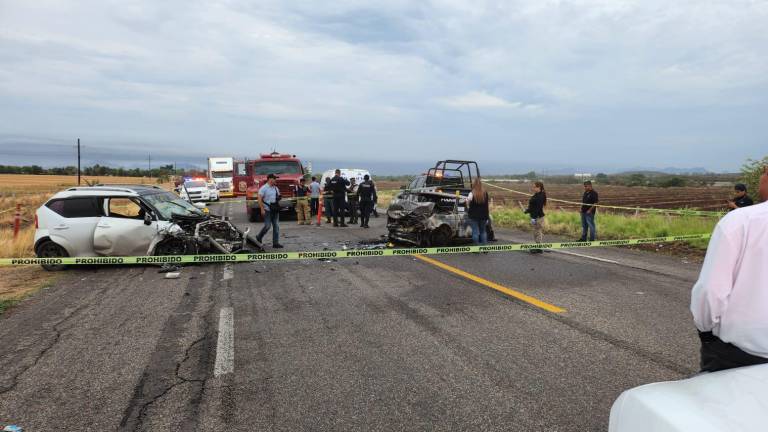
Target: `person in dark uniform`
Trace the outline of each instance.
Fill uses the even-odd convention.
[[[523,212],[529,215],[534,234],[534,242],[538,244],[543,244],[543,236],[544,220],[545,216],[544,209],[547,203],[547,198],[543,182],[539,181],[535,181],[533,187],[534,194],[530,197],[528,208]],[[543,253],[543,249],[532,249],[529,251],[533,254],[539,254]]]
[[[370,180],[370,176],[366,174],[364,177],[364,181],[358,186],[358,192],[360,203],[360,226],[364,228],[369,228],[369,221],[371,212],[374,207],[377,196],[376,189],[374,183]]]
[[[356,182],[355,178],[350,178],[350,185],[347,191],[347,197],[348,207],[350,215],[349,224],[357,224],[358,222],[359,197],[358,192],[358,186]]]
[[[347,187],[351,184],[348,180],[343,178],[339,169],[335,170],[335,176],[330,180],[328,189],[332,193],[333,199],[333,213],[332,218],[334,227],[347,227],[344,214],[346,206],[346,197]]]
[[[323,202],[323,211],[326,217],[326,223],[331,223],[333,214],[333,195],[330,186],[331,177],[327,177],[325,180],[325,184],[322,192]]]
[[[587,241],[587,235],[589,230],[589,241],[595,241],[596,237],[596,226],[595,221],[596,205],[599,201],[598,194],[593,188],[591,181],[584,181],[584,187],[585,191],[583,195],[581,211],[582,230],[582,234],[579,241],[583,242]]]
[[[728,201],[728,205],[731,211],[739,208],[746,207],[750,206],[754,204],[753,200],[747,195],[747,189],[746,185],[740,183],[735,185],[735,194],[733,199]]]

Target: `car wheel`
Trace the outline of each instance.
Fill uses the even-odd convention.
[[[42,258],[60,258],[69,256],[67,252],[63,247],[52,241],[46,240],[37,247],[36,252],[37,257]],[[47,271],[61,271],[66,269],[68,265],[58,264],[43,264],[42,267]]]
[[[187,255],[188,251],[188,247],[187,243],[184,239],[173,237],[167,237],[159,242],[155,247],[154,255],[159,256],[168,256]]]
[[[452,237],[452,233],[451,228],[446,225],[443,225],[431,232],[430,238],[430,242],[431,246],[436,247],[441,247],[446,246],[449,244]]]

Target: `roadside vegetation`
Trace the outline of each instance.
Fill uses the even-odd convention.
[[[746,184],[750,195],[757,201],[759,200],[757,192],[759,188],[759,180],[763,172],[764,167],[768,165],[768,155],[761,160],[757,160],[749,159],[742,167],[742,177],[741,181]]]
[[[641,214],[637,216],[633,215],[598,212],[596,220],[599,239],[603,240],[648,238],[666,236],[711,233],[719,219],[712,217],[680,216],[670,216],[654,214]],[[546,234],[561,235],[574,239],[578,239],[582,232],[580,215],[577,211],[550,210],[546,214],[544,229]],[[519,209],[501,208],[496,207],[492,212],[494,225],[527,231],[531,230],[529,216]],[[708,241],[704,240],[697,240],[689,243],[697,249],[706,249]]]

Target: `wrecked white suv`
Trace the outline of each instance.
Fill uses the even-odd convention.
[[[167,191],[155,186],[119,185],[104,185],[87,187],[74,187],[56,194],[37,210],[34,249],[37,257],[129,256],[160,255],[184,255],[206,253],[237,253],[263,249],[258,241],[222,218],[204,213],[196,206]],[[60,270],[66,266],[44,265],[47,270]]]

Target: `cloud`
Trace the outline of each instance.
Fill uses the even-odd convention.
[[[462,110],[485,109],[503,109],[526,110],[537,110],[539,107],[533,104],[525,104],[521,102],[511,102],[496,96],[491,95],[484,91],[472,91],[462,95],[444,99],[442,102],[449,107]]]
[[[413,153],[432,143],[441,143],[448,153],[463,151],[463,143],[482,134],[483,148],[492,153],[507,146],[510,137],[549,146],[563,158],[579,157],[572,140],[579,139],[610,160],[627,155],[648,164],[654,156],[642,154],[643,142],[661,142],[695,128],[707,143],[714,138],[742,153],[711,155],[711,161],[751,155],[765,143],[766,127],[752,122],[756,112],[764,112],[768,78],[768,3],[752,1],[664,0],[494,1],[387,1],[342,0],[334,2],[264,0],[108,1],[42,0],[38,2],[3,2],[0,26],[0,133],[60,138],[84,132],[118,141],[140,139],[150,142],[183,142],[204,153],[211,142],[224,139],[235,154],[245,154],[257,143],[268,147],[276,142],[297,152],[341,154],[362,141],[370,145],[358,150],[374,158],[380,149]],[[604,129],[635,130],[638,122],[643,124],[621,149],[615,146],[615,137],[595,133]],[[670,148],[668,156],[688,166],[688,153]],[[730,123],[713,120],[729,117]]]

